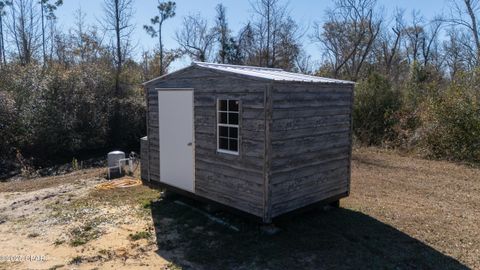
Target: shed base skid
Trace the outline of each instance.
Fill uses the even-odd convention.
[[[243,217],[252,221],[263,224],[273,224],[277,220],[288,218],[292,218],[299,214],[300,214],[327,206],[330,206],[334,208],[339,208],[339,203],[340,199],[350,196],[348,192],[333,196],[315,203],[291,211],[280,215],[273,218],[271,222],[267,222],[260,217],[251,214],[229,206],[216,202],[207,198],[196,195],[195,194],[172,186],[161,182],[153,181],[143,181],[143,184],[149,187],[159,189],[165,189],[165,193],[170,198],[176,195],[179,195],[196,200],[197,201],[206,204],[206,209],[221,209]]]

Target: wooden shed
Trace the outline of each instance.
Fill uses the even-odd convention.
[[[280,215],[318,202],[335,202],[349,194],[350,184],[352,133],[352,110],[354,86],[352,82],[293,73],[277,69],[195,62],[190,66],[144,83],[148,108],[147,121],[147,138],[142,139],[142,179],[232,207],[256,216],[267,222]]]

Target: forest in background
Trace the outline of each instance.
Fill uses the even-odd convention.
[[[478,163],[480,159],[480,37],[479,30],[480,2],[476,0],[450,0],[447,14],[440,14],[434,18],[424,18],[420,11],[398,9],[389,15],[373,0],[334,0],[330,9],[318,12],[320,20],[307,27],[291,18],[289,10],[296,7],[281,0],[252,0],[251,15],[236,34],[228,25],[228,10],[221,4],[217,5],[215,18],[203,18],[200,13],[183,17],[183,24],[177,26],[175,39],[179,45],[175,48],[165,48],[162,41],[163,22],[175,16],[176,3],[169,1],[150,2],[159,14],[146,22],[142,29],[157,40],[157,49],[141,52],[141,59],[135,59],[135,41],[131,39],[134,0],[103,0],[103,16],[95,25],[87,24],[82,9],[75,12],[75,26],[65,31],[57,26],[56,10],[62,8],[63,0],[0,0],[0,167],[7,169],[22,166],[42,166],[70,160],[74,157],[90,156],[112,148],[127,150],[138,149],[140,137],[145,135],[145,102],[141,83],[169,72],[171,64],[179,58],[188,57],[192,60],[280,68],[290,71],[355,81],[354,134],[356,143],[413,151],[426,157]],[[305,51],[303,42],[312,42],[318,45],[319,62]]]

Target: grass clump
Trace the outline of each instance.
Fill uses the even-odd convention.
[[[169,270],[182,270],[182,267],[175,264],[171,262],[167,264],[166,269]]]
[[[71,265],[74,264],[78,265],[78,264],[82,263],[83,259],[83,257],[81,256],[76,256],[71,259],[69,264]]]
[[[141,231],[133,234],[130,234],[129,237],[130,240],[135,241],[142,239],[148,239],[152,237],[152,234],[150,232],[146,231]]]
[[[35,232],[34,233],[30,233],[26,236],[29,238],[35,238],[39,236],[40,234]]]
[[[55,265],[47,269],[52,270],[56,270],[61,268],[65,266],[66,265],[60,264],[59,265]]]
[[[99,219],[95,219],[91,221],[90,220],[87,224],[77,227],[73,228],[70,232],[71,238],[70,245],[74,247],[86,244],[88,242],[99,237],[101,233],[100,228],[99,230],[98,225],[103,221]]]
[[[61,245],[65,243],[65,240],[61,239],[56,239],[53,244],[56,246],[57,246]]]

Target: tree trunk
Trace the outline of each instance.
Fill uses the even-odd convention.
[[[271,33],[270,12],[270,1],[268,1],[267,4],[267,35],[266,59],[266,64],[267,68],[270,64],[269,65],[270,58],[269,54],[271,53],[269,52],[270,46],[270,38]]]
[[[41,1],[40,3],[41,7],[41,18],[42,36],[42,43],[43,59],[43,63],[45,66],[46,62],[46,51],[45,36],[45,32],[44,15],[44,5]]]
[[[163,51],[162,34],[162,30],[163,18],[162,21],[159,22],[159,28],[158,33],[159,31],[159,54],[160,72],[160,76],[164,74],[163,63]]]
[[[0,13],[0,52],[0,65],[4,66],[6,62],[4,42],[3,29],[3,17]]]
[[[480,39],[478,29],[476,16],[472,6],[471,0],[464,0],[469,16],[471,20],[472,26],[471,28],[473,36],[475,41],[476,49],[476,57],[477,55],[476,63],[477,67],[480,63]]]
[[[112,141],[114,147],[119,147],[121,144],[121,129],[120,124],[121,126],[120,112],[120,105],[119,101],[121,97],[120,74],[121,76],[122,66],[121,36],[120,19],[119,0],[114,0],[115,8],[115,21],[114,25],[116,38],[116,57],[117,59],[116,64],[115,81],[114,104],[114,110],[113,115],[111,133],[112,131]]]
[[[18,53],[21,59],[21,50],[19,41],[17,28],[16,23],[16,15],[15,8],[12,4],[11,9],[12,7],[12,26],[14,38]]]
[[[115,25],[116,43],[116,47],[117,61],[116,66],[115,87],[115,96],[119,98],[120,92],[120,75],[122,67],[122,61],[121,42],[121,38],[120,19],[119,0],[115,0]]]

